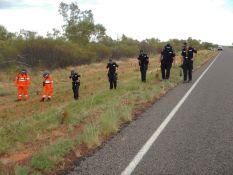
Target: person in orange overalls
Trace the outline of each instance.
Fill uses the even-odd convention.
[[[21,101],[22,100],[22,96],[24,93],[24,99],[27,100],[28,100],[28,90],[30,83],[30,78],[27,72],[28,71],[24,69],[22,70],[18,73],[17,73],[15,81],[15,83],[18,89],[18,101]]]
[[[51,75],[47,72],[46,71],[43,75],[44,80],[43,81],[43,95],[41,101],[41,102],[45,101],[46,96],[48,96],[48,99],[46,100],[50,101],[51,99],[53,87],[53,81]]]

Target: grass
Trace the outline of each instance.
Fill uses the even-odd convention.
[[[15,170],[15,174],[18,175],[28,175],[30,172],[30,168],[26,166],[21,166],[23,167],[19,166],[16,166]]]
[[[77,139],[77,143],[86,145],[88,149],[89,148],[92,148],[94,146],[99,146],[100,144],[100,138],[99,140],[100,135],[99,131],[97,127],[97,126],[92,123],[88,124],[87,124],[84,129],[82,133],[82,134],[79,135]]]
[[[156,80],[155,76],[156,72],[155,68],[159,68],[158,60],[159,56],[150,59],[150,64],[147,76],[147,83],[141,83],[139,79],[139,73],[138,64],[136,59],[131,59],[124,61],[119,61],[119,85],[118,89],[112,91],[108,90],[108,83],[106,74],[105,63],[79,66],[77,68],[81,76],[80,100],[78,102],[73,100],[71,87],[71,83],[68,77],[71,67],[66,69],[56,70],[52,73],[55,83],[52,102],[40,103],[41,93],[41,73],[35,71],[31,76],[32,82],[30,88],[30,96],[29,101],[20,103],[15,102],[16,94],[16,88],[13,86],[14,74],[7,74],[6,78],[1,77],[4,74],[0,74],[0,86],[1,92],[0,97],[0,165],[4,157],[9,157],[26,150],[32,153],[26,164],[16,166],[17,162],[15,163],[15,174],[26,173],[30,169],[30,174],[35,173],[48,173],[52,171],[61,160],[73,149],[83,145],[90,149],[100,145],[103,137],[107,137],[117,132],[122,124],[129,122],[133,119],[133,114],[135,110],[140,110],[148,101],[152,102],[155,98],[159,98],[169,89],[177,85],[183,80],[179,75],[180,69],[178,66],[180,62],[173,66],[171,74],[171,80],[167,82],[163,82]],[[200,51],[194,63],[194,67],[198,67],[216,55],[218,52],[204,51]],[[8,166],[4,164],[0,166],[0,172]],[[37,95],[39,90],[40,95]]]
[[[65,155],[67,155],[74,146],[74,142],[70,140],[64,139],[59,139],[59,140],[52,144],[46,147],[40,152],[36,154],[32,157],[31,164],[31,166],[32,168],[44,171],[52,169],[60,160],[62,160]]]

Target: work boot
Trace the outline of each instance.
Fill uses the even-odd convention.
[[[44,102],[45,100],[45,98],[41,98],[40,102]]]
[[[47,101],[51,101],[51,98],[48,98]]]

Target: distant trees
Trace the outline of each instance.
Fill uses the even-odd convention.
[[[59,8],[59,12],[62,16],[65,24],[63,26],[64,33],[68,40],[77,43],[86,44],[90,42],[91,40],[96,41],[101,41],[106,35],[105,31],[106,31],[105,27],[103,25],[94,23],[93,15],[91,10],[86,10],[84,11],[80,10],[76,2],[72,2],[71,4],[67,4],[63,2],[61,2]]]
[[[152,38],[141,41],[136,40],[125,35],[123,35],[116,40],[113,39],[109,36],[107,36],[105,27],[101,24],[96,24],[91,10],[81,11],[76,3],[72,3],[68,4],[61,2],[58,10],[64,21],[63,30],[54,29],[50,32],[48,32],[46,37],[39,36],[37,33],[29,30],[21,29],[19,33],[10,33],[4,26],[0,25],[0,67],[9,67],[9,64],[4,64],[12,61],[23,63],[37,67],[42,67],[46,69],[52,69],[60,67],[64,67],[72,65],[85,64],[102,60],[110,57],[116,59],[133,57],[137,57],[140,49],[142,49],[150,55],[159,53],[167,42],[171,44],[176,52],[180,51],[185,40],[173,39],[165,42],[158,39]],[[213,44],[189,38],[185,41],[198,49],[206,49],[217,46]]]
[[[0,40],[6,40],[7,38],[8,32],[6,28],[4,26],[0,25]]]
[[[5,40],[11,39],[15,37],[15,34],[7,31],[7,30],[4,26],[0,25],[0,41],[7,41]]]

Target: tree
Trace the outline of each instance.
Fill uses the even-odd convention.
[[[61,2],[59,8],[59,12],[62,16],[65,23],[63,26],[64,33],[68,40],[72,41],[77,43],[86,44],[90,42],[90,40],[96,41],[100,41],[106,34],[105,33],[106,30],[103,25],[99,24],[95,25],[93,15],[91,10],[89,10],[81,11],[78,6],[76,2],[72,2],[71,4],[67,4],[63,2]]]
[[[98,42],[102,42],[106,37],[106,28],[101,24],[96,24],[95,27],[94,31],[95,29],[95,31],[93,35],[93,39],[91,40]]]
[[[47,32],[46,36],[48,37],[46,38],[53,39],[64,39],[62,36],[62,34],[60,30],[54,28],[53,27],[52,32],[53,33]]]
[[[8,32],[6,28],[4,26],[0,25],[0,40],[7,40],[8,36]]]
[[[25,39],[26,40],[35,39],[39,36],[37,36],[37,32],[32,31],[23,29],[20,29],[20,32],[18,36],[18,39]]]
[[[197,49],[200,49],[201,47],[201,41],[200,40],[192,39],[190,36],[187,40],[188,44]]]

